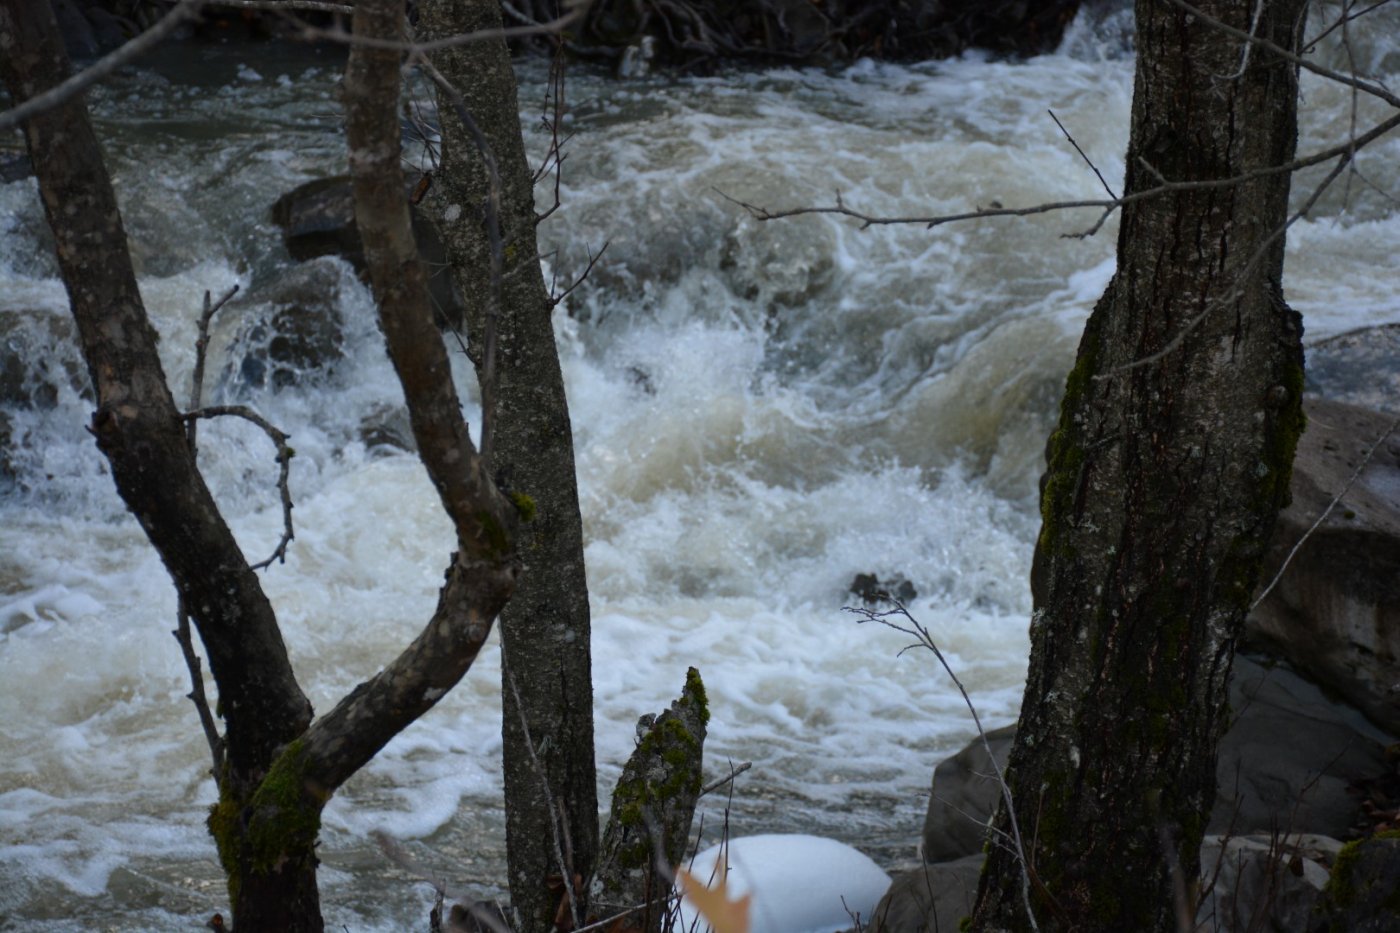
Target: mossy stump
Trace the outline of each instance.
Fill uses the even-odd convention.
[[[705,690],[698,670],[690,667],[682,695],[658,716],[643,716],[638,725],[638,743],[614,789],[610,817],[604,834],[594,902],[599,916],[605,918],[642,903],[647,906],[624,925],[648,933],[660,932],[667,910],[671,879],[657,870],[659,859],[670,869],[682,860],[701,785],[703,747],[709,715]]]

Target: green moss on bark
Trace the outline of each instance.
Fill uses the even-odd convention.
[[[330,795],[305,776],[306,754],[303,740],[297,740],[289,744],[273,762],[267,774],[245,803],[231,795],[228,779],[221,781],[220,800],[211,807],[207,826],[216,843],[221,864],[225,871],[231,900],[236,904],[245,870],[264,874],[280,869],[290,861],[314,858],[314,849],[321,823],[321,813]]]

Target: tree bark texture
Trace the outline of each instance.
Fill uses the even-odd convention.
[[[467,305],[470,342],[493,425],[494,447],[488,454],[493,475],[522,503],[534,506],[534,519],[521,528],[520,551],[525,566],[518,588],[502,616],[504,774],[510,891],[524,933],[542,933],[550,928],[559,902],[546,886],[549,875],[589,877],[594,868],[598,843],[598,809],[593,744],[590,625],[571,427],[551,319],[552,306],[542,278],[536,239],[532,176],[523,147],[515,78],[504,41],[492,40],[434,53],[434,62],[461,98],[438,91],[444,157],[433,189],[453,270]],[[425,39],[500,27],[500,7],[494,0],[435,0],[420,6]],[[499,214],[503,267],[499,282],[493,281],[486,202],[493,195],[483,152],[457,111],[464,108],[483,135],[500,173]],[[494,385],[484,369],[487,316],[494,308],[497,315]]]
[[[519,566],[515,551],[516,506],[495,487],[469,439],[416,254],[399,167],[399,55],[355,48],[348,77],[350,141],[362,235],[391,356],[404,387],[421,456],[456,528],[458,542],[435,615],[400,656],[316,723],[293,675],[273,610],[205,486],[156,352],[157,337],[140,299],[117,206],[98,144],[80,97],[28,120],[24,129],[98,404],[91,428],[110,464],[118,490],[160,554],[207,647],[226,725],[227,764],[208,822],[226,872],[236,928],[244,933],[322,931],[315,869],[321,811],[336,787],[456,684],[473,661],[513,587]],[[0,73],[18,103],[65,79],[69,67],[49,4],[0,0]],[[402,7],[396,0],[377,0],[357,10],[356,29],[380,38],[401,39]]]
[[[1290,175],[1276,172],[1229,185],[1208,185],[1126,205],[1120,227],[1117,272],[1086,325],[1055,433],[1049,439],[1041,497],[1043,524],[1033,566],[1032,654],[1009,780],[1028,856],[1030,897],[1041,930],[1175,931],[1174,879],[1195,879],[1201,836],[1214,793],[1215,747],[1224,725],[1227,675],[1277,512],[1286,503],[1294,448],[1303,426],[1301,321],[1282,298],[1281,277]],[[1129,195],[1161,181],[1211,183],[1292,160],[1296,134],[1296,68],[1213,29],[1165,0],[1138,0],[1137,67],[1126,185]],[[999,814],[973,920],[978,930],[1026,930],[1021,867],[1004,839],[1011,827],[1005,805]],[[1262,6],[1256,34],[1293,49],[1302,23],[1303,0],[1276,0]],[[1257,6],[1252,0],[1215,0],[1200,5],[1207,14],[1246,31]]]
[[[691,667],[680,697],[659,715],[646,715],[638,722],[638,744],[619,777],[601,847],[594,913],[601,918],[622,917],[616,933],[662,933],[671,908],[672,880],[670,870],[682,864],[702,783],[703,749],[709,715],[706,694],[699,672]],[[657,869],[659,860],[669,869],[663,873]]]
[[[25,134],[97,402],[90,429],[110,464],[118,491],[164,561],[209,653],[226,724],[230,768],[238,781],[256,780],[267,768],[277,748],[299,734],[311,720],[311,707],[297,685],[272,608],[198,473],[182,419],[168,388],[157,350],[158,336],[149,321],[136,284],[122,221],[100,149],[81,97],[26,121]],[[0,67],[15,102],[21,102],[65,80],[71,71],[52,11],[47,2],[0,1]]]
[[[295,680],[270,602],[241,552],[198,471],[181,416],[170,393],[156,349],[157,337],[140,298],[115,197],[84,103],[80,97],[26,121],[26,137],[98,405],[90,428],[110,465],[118,491],[163,560],[202,638],[217,685],[226,729],[227,771],[219,779],[223,812],[238,836],[257,815],[251,804],[283,747],[305,731],[313,710]],[[239,926],[248,930],[321,930],[312,838],[296,840],[296,857],[254,868],[254,854],[245,841],[219,845]],[[0,4],[0,68],[17,103],[60,83],[71,70],[48,3],[6,0]],[[240,900],[254,906],[250,914],[239,910]]]

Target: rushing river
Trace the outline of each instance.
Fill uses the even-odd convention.
[[[930,213],[1100,196],[1100,184],[1048,115],[1051,109],[1113,186],[1122,178],[1133,66],[1118,20],[1077,23],[1061,52],[1018,64],[982,59],[627,81],[573,73],[562,207],[541,229],[552,272],[567,283],[606,240],[606,256],[556,319],[576,434],[593,616],[598,752],[603,800],[633,743],[635,718],[670,701],[692,663],[703,671],[712,702],[708,773],[752,760],[732,795],[731,832],[800,831],[846,839],[889,867],[912,861],[931,766],[972,734],[968,712],[928,652],[899,653],[909,639],[842,613],[855,574],[903,575],[918,589],[910,610],[930,627],[991,725],[1014,718],[1027,658],[1028,566],[1038,520],[1034,495],[1043,444],[1084,318],[1112,274],[1115,223],[1084,239],[1093,211],[955,226],[867,228],[829,216],[758,223],[722,195],[777,208],[844,201],[868,213]],[[296,536],[286,561],[263,574],[299,676],[320,712],[391,657],[429,615],[453,537],[419,463],[365,428],[391,420],[401,398],[377,336],[368,292],[338,260],[295,268],[267,214],[275,197],[305,181],[344,171],[335,57],[299,48],[173,49],[101,87],[91,99],[176,395],[187,393],[201,294],[239,283],[250,296],[218,317],[208,380],[213,399],[248,402],[292,435]],[[0,336],[29,361],[31,403],[0,410],[11,434],[0,481],[0,929],[161,931],[187,928],[227,903],[203,817],[215,794],[182,660],[173,638],[175,595],[160,563],[117,497],[85,426],[91,407],[76,390],[66,308],[32,180],[0,185]],[[427,870],[478,896],[499,893],[503,872],[498,653],[493,642],[459,688],[347,784],[325,811],[321,874],[329,928],[359,932],[423,927],[430,894],[378,853],[368,834],[379,828],[404,841]],[[1389,137],[1290,234],[1286,285],[1313,338],[1400,318],[1400,139]],[[258,387],[241,362],[274,283],[294,277],[333,302],[341,323],[336,364]],[[245,549],[258,560],[275,545],[281,522],[271,449],[257,432],[219,423],[201,432],[201,462]],[[1343,137],[1352,120],[1350,92],[1304,77],[1304,152]],[[1351,30],[1357,67],[1396,78],[1400,19]],[[523,65],[521,98],[533,153],[542,155],[543,66]],[[705,802],[707,834],[724,822],[725,799]],[[460,379],[474,425],[477,393],[463,366]]]

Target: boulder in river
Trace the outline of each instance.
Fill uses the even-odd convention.
[[[355,221],[353,193],[349,176],[334,176],[305,183],[279,198],[272,207],[272,220],[282,229],[284,241],[292,258],[303,261],[329,255],[345,258],[363,278],[366,269],[362,241]],[[464,302],[450,274],[446,249],[433,221],[415,206],[411,208],[412,224],[420,255],[428,274],[428,286],[440,327],[460,328],[465,318]],[[423,177],[419,172],[405,173],[405,190],[412,191]]]

